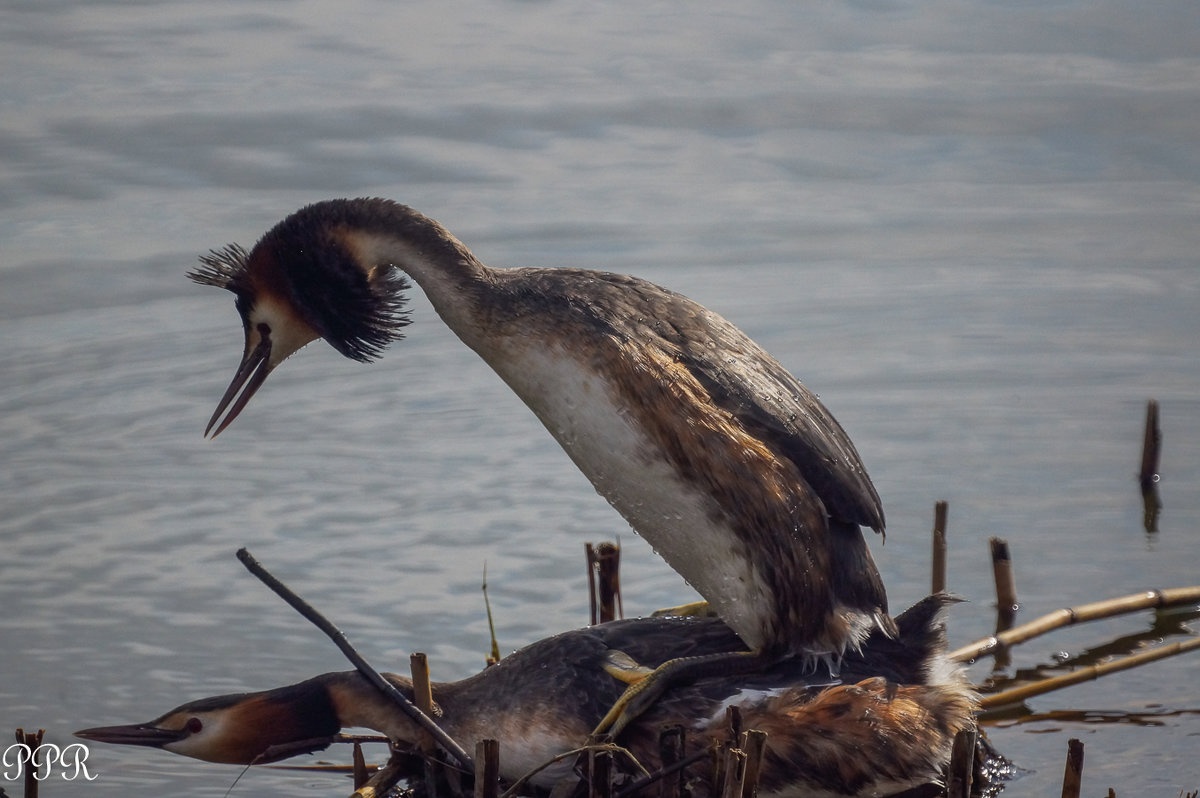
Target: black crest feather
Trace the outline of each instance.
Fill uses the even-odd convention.
[[[189,278],[198,284],[218,287],[237,292],[238,283],[246,272],[248,257],[247,251],[241,246],[235,243],[218,250],[212,250],[199,258],[202,266],[186,274]]]

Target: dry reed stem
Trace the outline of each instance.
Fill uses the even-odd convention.
[[[754,798],[757,792],[762,762],[766,746],[767,733],[760,730],[752,730],[745,731],[740,737],[739,746],[746,754],[746,763],[743,787],[740,798]]]
[[[353,783],[356,790],[361,789],[367,782],[370,776],[363,753],[361,742],[355,741],[353,745],[352,762]]]
[[[1159,427],[1159,407],[1156,400],[1150,399],[1147,404],[1147,410],[1143,443],[1143,450],[1141,464],[1139,472],[1139,480],[1141,487],[1144,492],[1153,488],[1157,482],[1162,439],[1161,431]]]
[[[1157,488],[1162,436],[1159,426],[1159,408],[1156,400],[1149,399],[1147,405],[1142,457],[1139,472],[1139,479],[1143,500],[1143,523],[1145,530],[1150,534],[1158,531],[1157,523],[1162,507]]]
[[[613,792],[613,778],[614,772],[612,751],[609,746],[612,742],[612,736],[607,734],[590,735],[588,739],[589,746],[586,762],[586,777],[588,784],[588,798],[612,798]]]
[[[594,546],[590,543],[585,544],[589,585],[591,625],[608,622],[624,616],[619,580],[620,548],[618,544],[603,542]]]
[[[947,548],[947,539],[946,535],[947,525],[948,505],[946,501],[937,501],[935,505],[935,517],[933,531],[931,593],[943,592],[946,588]]]
[[[1014,573],[1008,541],[994,537],[989,540],[996,593],[998,614],[998,631],[1003,631],[1010,626],[1018,605],[1016,594]]]
[[[952,745],[951,756],[947,774],[946,793],[947,798],[969,798],[972,788],[978,732],[977,727],[973,726],[960,730],[956,735]]]
[[[1068,742],[1068,750],[1064,774],[1062,792],[1062,798],[1080,798],[1080,793],[1084,754],[1084,745],[1079,739],[1071,738]]]
[[[420,652],[410,653],[410,669],[414,704],[427,715],[433,716],[433,703],[429,668],[426,654]],[[417,742],[422,754],[429,754],[434,748],[434,742],[431,736],[426,732],[422,731]]]
[[[15,738],[18,744],[26,745],[32,750],[36,751],[42,743],[45,732],[44,728],[33,732],[26,733],[23,728],[16,728],[15,733]],[[40,782],[37,776],[37,767],[26,767],[24,771],[24,785],[23,794],[24,798],[38,798],[38,793]]]
[[[664,770],[672,767],[683,758],[686,744],[686,733],[684,727],[678,724],[673,724],[661,730],[659,737],[659,748],[660,760]],[[684,778],[682,768],[677,779],[663,778],[659,793],[659,798],[680,798],[684,793]]]
[[[427,656],[421,652],[410,653],[410,673],[412,681],[413,700],[418,709],[430,717],[434,716],[434,709],[429,668]],[[439,786],[440,762],[432,756],[437,746],[432,736],[422,729],[418,734],[417,745],[422,755],[424,776],[428,798],[438,798]]]
[[[497,798],[499,791],[499,742],[493,739],[482,739],[476,745],[476,767],[474,789],[474,798]]]
[[[721,793],[721,798],[741,798],[744,789],[747,765],[747,757],[745,752],[738,748],[731,746],[726,749],[724,760],[724,778]]]
[[[1200,586],[1148,591],[1057,610],[998,634],[984,638],[950,652],[949,659],[958,662],[966,662],[999,649],[1019,644],[1054,630],[1079,623],[1102,619],[1147,609],[1154,609],[1200,602]]]
[[[981,711],[988,711],[1032,697],[1099,678],[1103,676],[1188,652],[1200,648],[1200,636],[1183,641],[1162,646],[1140,653],[1081,668],[1075,671],[982,697],[980,701]]]

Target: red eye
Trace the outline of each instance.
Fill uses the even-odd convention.
[[[200,732],[203,728],[203,723],[198,717],[192,717],[187,722],[184,729],[190,734],[194,734]]]

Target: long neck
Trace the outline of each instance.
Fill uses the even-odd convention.
[[[480,324],[482,297],[492,284],[492,271],[480,261],[456,238],[436,221],[406,206],[386,200],[351,200],[344,228],[345,241],[357,252],[359,263],[369,270],[390,265],[401,269],[419,285],[443,320],[471,346],[475,337],[483,334]]]
[[[375,730],[401,742],[414,743],[418,740],[418,728],[405,712],[388,699],[356,671],[329,673],[317,678],[324,681],[339,722],[342,728],[360,727]],[[385,675],[406,697],[411,699],[413,693],[410,679],[393,674]]]
[[[504,778],[516,778],[564,751],[582,743],[596,719],[566,711],[549,696],[541,683],[528,678],[528,672],[501,665],[461,681],[433,685],[434,700],[444,712],[435,719],[445,732],[470,751],[478,740],[488,738],[501,740],[501,771]],[[418,741],[418,728],[405,713],[385,698],[356,671],[323,676],[342,728],[358,726],[379,731],[400,742],[412,744]],[[407,697],[412,695],[411,680],[392,674],[385,674]],[[543,779],[564,777],[569,770],[569,764],[563,769],[549,770],[537,783],[550,786],[553,780],[543,784]]]

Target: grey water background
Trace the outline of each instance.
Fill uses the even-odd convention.
[[[480,668],[487,648],[483,567],[503,651],[587,621],[583,542],[621,539],[626,612],[638,615],[693,595],[592,490],[523,405],[442,324],[418,293],[410,335],[371,367],[349,362],[318,342],[281,367],[235,425],[211,443],[200,432],[240,358],[241,332],[229,295],[184,280],[200,253],[236,240],[246,245],[301,204],[334,196],[388,195],[438,218],[490,265],[570,265],[638,274],[696,298],[739,324],[820,395],[855,439],[887,507],[888,539],[874,549],[897,610],[927,592],[933,502],[950,501],[950,587],[968,600],[949,619],[955,645],[991,632],[994,612],[987,538],[1010,540],[1024,620],[1057,608],[1150,588],[1200,583],[1200,154],[1200,6],[1192,2],[694,3],[96,2],[92,0],[6,3],[0,10],[0,728],[41,728],[60,746],[80,727],[146,720],[192,697],[275,686],[348,666],[330,643],[240,568],[233,551],[243,545],[334,620],[377,666],[405,671],[411,650],[428,652],[437,679],[461,678]],[[991,740],[1027,772],[1006,794],[1056,794],[1069,736],[1086,743],[1085,791],[1170,797],[1200,786],[1200,660],[1192,654],[1028,701],[1026,718],[990,728]],[[225,795],[239,770],[139,749],[92,745],[90,784],[51,777],[43,796]],[[1195,633],[1194,616],[1141,614],[1057,633],[1016,649],[1013,667],[1045,666],[1130,634],[1178,640]],[[1145,401],[1160,400],[1164,433],[1159,531],[1146,533],[1136,481]],[[351,790],[339,777],[254,769],[230,793],[340,795]]]

